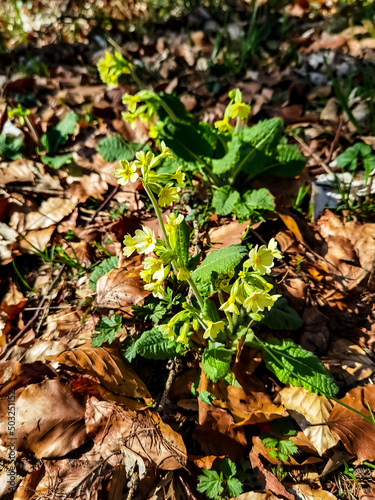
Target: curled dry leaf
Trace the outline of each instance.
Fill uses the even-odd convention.
[[[375,372],[375,363],[365,352],[361,347],[355,344],[348,339],[344,338],[338,338],[331,343],[329,348],[322,360],[327,366],[333,375],[337,378],[343,380],[346,385],[354,384],[355,383],[368,378]]]
[[[10,286],[8,291],[5,295],[0,305],[0,338],[4,338],[3,339],[5,343],[6,334],[10,332],[11,328],[11,322],[16,316],[24,307],[28,301],[17,288],[15,284],[11,280]]]
[[[139,276],[139,271],[135,270],[128,270],[124,268],[114,269],[100,278],[97,282],[96,289],[97,293],[96,298],[97,305],[103,308],[114,309],[119,308],[126,309],[144,300],[150,293],[144,289],[144,283]]]
[[[77,201],[62,198],[50,197],[47,201],[43,201],[38,211],[29,212],[26,216],[25,225],[25,229],[28,230],[43,229],[49,227],[58,223],[65,217],[71,213],[77,204]]]
[[[28,231],[25,236],[21,238],[19,244],[19,248],[23,251],[30,253],[35,253],[36,249],[42,252],[45,250],[51,239],[51,237],[55,229],[55,225],[53,225],[44,229]]]
[[[307,484],[296,484],[291,488],[297,493],[299,500],[337,500],[337,497],[331,493],[320,489],[319,490],[313,489]]]
[[[25,389],[16,390],[15,414],[16,418],[16,429],[15,433],[17,450],[31,450],[37,458],[63,456],[82,445],[87,440],[87,436],[84,424],[84,418],[85,407],[73,393],[70,384],[61,380],[56,379],[52,380],[45,380],[40,383],[28,385]],[[8,436],[7,424],[4,420],[0,425],[0,435],[4,445],[6,445]]]
[[[133,398],[150,398],[151,396],[147,388],[131,367],[129,363],[122,357],[119,349],[113,348],[102,348],[104,347],[93,348],[89,343],[80,347],[65,351],[57,355],[48,357],[45,359],[77,368],[84,372],[90,379],[100,382],[105,388],[113,393]]]
[[[244,493],[235,498],[229,499],[232,500],[281,500],[281,497],[277,497],[271,493],[260,493],[252,491],[253,492],[250,492]]]
[[[32,160],[19,159],[12,162],[5,162],[0,164],[0,185],[4,186],[10,183],[19,182],[32,182],[34,179],[34,173],[32,172],[33,164]]]
[[[18,237],[18,232],[13,229],[4,223],[0,222],[0,263],[5,264],[9,262],[12,257],[11,246],[14,245]]]
[[[295,500],[295,497],[287,491],[280,481],[266,468],[261,459],[255,452],[256,451],[251,450],[250,455],[250,461],[258,482],[261,489],[269,491],[279,496],[285,500]]]
[[[228,224],[209,229],[209,240],[211,244],[216,245],[215,249],[222,248],[234,244],[240,244],[245,233],[250,223],[248,222],[244,223],[240,223],[237,221],[233,221]]]
[[[174,470],[184,467],[187,458],[185,445],[180,434],[172,430],[170,426],[164,423],[158,414],[154,414],[149,411],[135,413],[131,411],[127,411],[110,402],[99,401],[95,398],[91,398],[87,401],[86,414],[86,428],[89,435],[100,448],[102,456],[106,457],[118,453],[124,448],[129,449],[152,467],[157,467],[163,470]]]
[[[326,424],[333,406],[328,398],[320,396],[300,387],[285,387],[280,393],[282,403],[296,421],[306,435],[319,453],[321,455],[338,443],[339,439],[334,435]]]
[[[366,460],[375,460],[375,427],[373,423],[360,415],[336,402],[329,417],[328,424],[331,430],[338,435],[347,450],[359,459]],[[368,405],[375,414],[375,385],[371,385],[366,387],[357,387],[349,391],[340,401],[369,417],[370,415]]]

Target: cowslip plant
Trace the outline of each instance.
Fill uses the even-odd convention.
[[[282,257],[275,240],[271,239],[267,245],[256,245],[248,251],[243,245],[232,245],[209,254],[200,265],[197,258],[190,255],[190,230],[182,214],[172,211],[163,219],[162,208],[169,207],[178,200],[179,192],[185,181],[185,174],[181,166],[173,173],[157,173],[156,168],[166,160],[175,159],[171,150],[161,140],[158,153],[138,151],[135,161],[122,160],[114,172],[120,185],[125,185],[129,182],[141,181],[155,211],[164,237],[156,238],[153,230],[146,226],[124,237],[124,256],[129,257],[135,253],[144,255],[143,269],[140,273],[145,289],[151,292],[154,298],[162,300],[169,293],[168,282],[176,284],[187,299],[181,303],[180,310],[152,329],[143,333],[126,351],[126,356],[129,361],[139,354],[147,358],[165,359],[182,354],[192,349],[202,354],[202,369],[210,380],[216,382],[230,375],[233,356],[236,352],[240,341],[246,346],[255,346],[264,350],[264,358],[267,366],[281,381],[330,395],[337,391],[334,381],[319,359],[290,340],[269,339],[265,341],[258,339],[254,332],[255,328],[266,319],[266,314],[273,309],[281,295],[273,294],[273,285],[269,276],[275,260]],[[305,363],[300,366],[301,358]]]
[[[299,174],[305,165],[305,158],[299,152],[296,146],[288,145],[283,137],[283,121],[279,118],[265,120],[251,127],[246,126],[251,106],[244,102],[239,88],[229,91],[229,102],[221,119],[212,124],[196,120],[185,108],[183,104],[176,96],[163,92],[157,93],[151,90],[143,89],[133,95],[124,93],[123,102],[127,109],[122,115],[124,119],[131,127],[135,127],[138,119],[148,126],[150,140],[163,141],[175,156],[162,165],[163,172],[174,173],[182,165],[189,181],[198,172],[206,183],[206,187],[211,203],[211,209],[221,216],[234,215],[241,221],[252,219],[263,219],[266,212],[274,210],[274,199],[266,188],[256,189],[251,188],[251,181],[265,173],[283,177],[293,177]],[[110,68],[114,65],[117,75],[124,63],[117,61],[117,56],[106,54],[106,63],[97,64],[103,82],[113,84],[118,81],[118,76],[111,78],[103,70],[103,66]],[[139,82],[133,70],[125,68],[124,74],[130,72],[139,86]]]

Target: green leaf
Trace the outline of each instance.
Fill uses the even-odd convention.
[[[203,370],[209,379],[215,382],[225,377],[229,373],[232,357],[232,352],[223,347],[222,344],[209,342],[209,346],[205,350],[202,357],[202,366]]]
[[[273,175],[283,177],[294,177],[300,174],[300,173],[304,168],[306,164],[306,159],[303,154],[301,154],[296,145],[287,145],[279,144],[276,149],[276,156],[275,161],[276,165],[272,168],[267,169],[267,175]]]
[[[273,211],[275,207],[274,199],[269,190],[265,188],[255,189],[246,192],[243,196],[244,202],[250,209],[255,210],[266,210]]]
[[[199,399],[200,399],[205,403],[209,405],[211,405],[213,400],[215,399],[211,393],[209,391],[203,390],[204,391],[200,391],[198,395]]]
[[[113,314],[109,317],[103,317],[98,323],[95,327],[95,332],[92,337],[92,341],[91,343],[92,347],[100,347],[104,342],[108,342],[110,345],[115,339],[116,333],[120,333],[122,328],[122,316]]]
[[[282,383],[289,384],[298,387],[302,387],[312,392],[324,395],[328,397],[335,395],[338,389],[333,377],[318,357],[306,350],[289,339],[279,340],[274,338],[267,342],[258,341],[261,346],[264,350],[264,360],[268,369],[274,373]]]
[[[217,214],[222,216],[229,215],[233,210],[234,206],[240,198],[240,193],[229,186],[223,186],[216,190],[213,195],[212,204]]]
[[[199,480],[199,485],[198,483],[197,490],[201,493],[205,493],[208,498],[214,498],[219,497],[224,490],[221,479],[217,472],[213,470],[209,470],[204,468],[203,471],[203,475],[198,476]]]
[[[277,438],[273,437],[266,437],[262,439],[261,440],[265,447],[269,449],[276,448],[278,445],[279,441]]]
[[[219,274],[222,273],[227,273],[229,269],[234,269],[241,261],[247,253],[247,249],[240,245],[231,245],[216,251],[212,251],[203,261],[199,267],[193,272],[191,276],[195,283],[198,289],[204,297],[208,297],[210,295],[213,281],[213,273]]]
[[[63,120],[58,123],[54,129],[59,132],[62,136],[63,138],[67,139],[69,135],[73,135],[79,118],[77,114],[75,112],[71,111],[66,114]]]
[[[23,146],[23,142],[22,138],[15,138],[4,135],[0,135],[0,154],[5,160],[12,161],[22,157],[24,148]]]
[[[230,478],[227,482],[228,489],[229,493],[232,498],[236,498],[240,495],[241,495],[243,491],[243,487],[241,482],[239,479],[235,478]]]
[[[160,134],[160,139],[163,139],[168,147],[172,149],[172,150],[179,159],[190,163],[191,162],[195,163],[200,157],[212,157],[213,153],[212,147],[207,140],[205,140],[194,123],[172,122],[168,117],[164,122],[164,126],[162,131]]]
[[[107,258],[96,267],[95,268],[90,277],[88,283],[91,289],[95,292],[96,290],[96,284],[99,278],[107,273],[111,270],[118,267],[118,257],[115,256]]]
[[[177,242],[175,250],[177,255],[181,261],[184,267],[187,268],[189,261],[190,232],[189,227],[185,221],[182,221],[177,227],[176,233],[177,237]]]
[[[214,322],[216,322],[220,320],[220,319],[217,308],[214,302],[210,299],[206,299],[204,303],[204,306],[203,313],[205,317]]]
[[[155,324],[157,324],[162,320],[165,315],[167,311],[167,306],[163,305],[160,301],[157,302],[151,299],[150,301],[145,304],[141,306],[135,305],[131,306],[134,313],[134,317],[139,320],[144,321],[150,321]]]
[[[70,153],[67,154],[58,156],[51,156],[45,155],[41,156],[41,161],[45,164],[54,169],[58,169],[65,165],[70,164],[73,162],[73,155]]]
[[[283,458],[283,461],[287,459],[289,455],[292,455],[298,452],[298,448],[296,444],[293,441],[289,440],[280,440],[278,444],[278,447],[279,457],[281,453],[282,455],[287,458]]]
[[[268,156],[273,154],[281,138],[283,127],[283,120],[280,118],[274,118],[272,119],[264,120],[249,128],[243,128],[242,135],[243,141],[247,143],[257,150],[262,151]]]
[[[237,135],[227,144],[228,152],[221,158],[212,160],[212,164],[213,174],[220,175],[231,170],[235,166],[238,161],[240,157],[240,148],[242,141],[240,137]]]
[[[105,161],[112,162],[118,161],[123,159],[130,160],[134,157],[135,152],[139,149],[139,143],[126,143],[118,134],[113,136],[104,138],[98,144],[98,151]]]
[[[137,339],[135,343],[126,350],[125,357],[130,362],[137,354],[147,359],[162,360],[174,357],[174,356],[184,354],[185,348],[180,344],[168,339],[168,337],[162,333],[156,328],[151,328],[153,329],[144,332],[139,339]]]
[[[295,330],[301,328],[303,324],[302,320],[299,316],[296,311],[289,306],[285,297],[280,297],[275,303],[271,310],[265,313],[265,317],[262,322],[269,328],[273,330]]]
[[[221,461],[220,466],[220,471],[223,472],[224,476],[228,479],[236,475],[237,471],[235,463],[228,458],[226,458]]]
[[[369,177],[371,173],[375,168],[375,156],[373,155],[371,155],[364,158],[363,159],[363,164],[365,172],[365,180],[367,184]]]

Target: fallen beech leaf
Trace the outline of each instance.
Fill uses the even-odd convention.
[[[324,490],[319,489],[319,490],[312,489],[309,485],[305,484],[294,484],[291,489],[297,493],[300,500],[337,500],[337,497],[331,493]]]
[[[99,381],[105,388],[114,393],[133,398],[149,398],[151,396],[147,388],[131,367],[129,363],[121,356],[119,349],[113,348],[102,348],[104,347],[93,348],[89,343],[80,347],[65,351],[57,355],[45,357],[47,360],[56,362],[78,368],[84,372],[87,376],[95,381]]]
[[[109,456],[119,452],[124,447],[136,454],[151,466],[164,470],[174,470],[184,467],[187,458],[185,445],[180,434],[172,430],[170,426],[164,423],[158,414],[154,414],[149,411],[135,413],[131,411],[127,411],[109,402],[99,401],[95,398],[91,398],[87,401],[86,414],[86,428],[89,435],[100,448],[103,456]]]
[[[16,393],[15,413],[16,417],[16,429],[15,433],[17,450],[31,450],[37,458],[62,456],[79,447],[87,440],[87,436],[84,423],[85,406],[74,396],[70,384],[57,379],[53,379],[30,385]],[[7,424],[4,420],[0,425],[0,435],[5,442],[8,436]]]
[[[375,363],[365,352],[360,346],[352,343],[349,339],[343,338],[338,338],[331,343],[329,348],[322,360],[327,366],[333,375],[343,380],[347,386],[368,378],[375,372]]]
[[[8,259],[12,260],[12,253],[9,247],[15,243],[18,237],[18,232],[13,229],[4,223],[0,222],[0,262],[3,264],[7,263]]]
[[[33,166],[33,161],[23,159],[19,159],[12,162],[5,162],[0,164],[0,185],[4,186],[10,183],[19,182],[32,182],[35,176],[31,170]]]
[[[128,308],[144,300],[150,293],[144,289],[144,282],[140,279],[138,271],[132,270],[128,270],[124,268],[114,269],[98,279],[96,286],[96,301],[99,307],[111,309],[121,308],[124,309]]]
[[[286,226],[293,234],[297,240],[305,246],[307,246],[307,245],[303,236],[294,218],[289,215],[279,213],[279,215],[282,220]]]
[[[43,252],[49,243],[52,235],[55,229],[55,225],[53,225],[44,229],[28,231],[24,237],[20,239],[19,245],[20,249],[26,252],[31,253],[35,253],[36,249]]]
[[[252,491],[253,492],[250,492],[244,493],[234,499],[234,498],[229,499],[231,500],[282,500],[281,497],[277,497],[274,495],[270,493],[260,493]]]
[[[295,500],[295,497],[287,491],[280,481],[264,466],[262,461],[260,457],[251,449],[250,456],[250,461],[255,474],[258,481],[261,489],[269,491],[277,495],[281,496],[281,498],[288,500]]]
[[[23,479],[19,485],[14,495],[13,500],[30,500],[34,497],[36,488],[38,484],[43,476],[44,471],[44,467],[42,465],[41,467],[32,472],[27,474]]]
[[[62,220],[63,218],[71,213],[77,204],[77,202],[69,199],[51,197],[47,200],[42,202],[39,210],[28,213],[26,216],[25,230],[43,229],[56,224]]]
[[[331,430],[339,436],[346,449],[353,454],[359,459],[366,460],[375,460],[375,427],[373,423],[363,417],[344,407],[336,402],[329,417],[328,424]],[[357,387],[349,391],[340,401],[362,413],[369,416],[369,411],[367,405],[369,405],[372,411],[375,412],[375,385],[371,385],[366,387]]]
[[[237,244],[241,243],[243,237],[248,226],[249,226],[250,222],[240,224],[238,221],[233,221],[228,224],[209,229],[209,240],[211,244],[216,245],[215,249],[222,248],[233,244]]]
[[[281,401],[290,414],[296,421],[303,431],[320,454],[321,456],[329,449],[336,445],[339,440],[331,431],[327,425],[317,425],[320,424],[325,424],[328,420],[333,405],[328,398],[315,394],[300,387],[286,387],[280,391]]]
[[[72,242],[70,247],[66,248],[67,253],[75,260],[79,259],[78,260],[83,267],[89,267],[93,262],[94,258],[92,248],[84,241],[80,241],[78,242]]]

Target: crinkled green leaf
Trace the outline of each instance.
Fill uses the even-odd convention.
[[[54,169],[58,169],[65,165],[71,164],[73,161],[73,157],[72,153],[68,153],[68,154],[56,156],[51,156],[45,155],[41,156],[41,161],[45,164]]]
[[[221,461],[220,466],[220,471],[223,472],[224,476],[228,479],[236,475],[237,471],[237,470],[236,466],[234,462],[228,458],[226,458]]]
[[[287,460],[288,456],[297,453],[298,449],[297,445],[292,441],[290,440],[280,440],[278,444],[278,446],[279,458],[282,454],[282,459],[283,461]]]
[[[99,278],[107,273],[111,270],[118,267],[118,257],[114,256],[106,259],[97,266],[96,266],[89,279],[88,283],[91,289],[95,292],[96,290],[96,284]]]
[[[66,114],[63,120],[62,120],[54,127],[55,131],[56,129],[66,140],[69,135],[73,135],[79,118],[77,114],[75,112],[71,111]]]
[[[235,166],[238,161],[240,157],[240,147],[242,143],[241,138],[236,134],[231,141],[227,145],[228,152],[222,157],[218,159],[214,159],[212,162],[212,169],[214,174],[220,175],[231,170]]]
[[[209,405],[211,405],[213,400],[215,399],[212,394],[208,391],[203,390],[198,393],[198,397],[205,403]]]
[[[297,312],[288,305],[286,298],[280,297],[275,303],[271,310],[265,313],[265,318],[264,316],[263,322],[266,326],[273,330],[295,330],[301,328],[303,323]]]
[[[213,281],[213,274],[227,273],[229,269],[234,269],[241,261],[247,253],[246,248],[240,245],[231,245],[216,251],[212,251],[203,261],[199,267],[193,272],[191,276],[203,296],[207,297],[210,295]]]
[[[199,485],[198,483],[197,489],[200,493],[204,493],[208,498],[214,498],[219,497],[224,490],[221,479],[217,472],[213,470],[209,470],[204,468],[203,471],[203,475],[198,476],[199,480]]]
[[[140,145],[137,143],[128,143],[123,140],[118,134],[113,136],[104,138],[98,144],[98,151],[105,161],[112,162],[118,161],[123,159],[130,160],[134,157],[135,153],[139,148]]]
[[[240,195],[238,191],[233,189],[229,186],[223,186],[216,190],[213,195],[212,204],[215,209],[216,213],[221,216],[229,215],[232,212],[235,205],[240,199]]]
[[[306,159],[303,154],[301,154],[296,145],[289,145],[279,144],[276,149],[276,154],[275,161],[276,165],[272,168],[267,169],[266,175],[273,175],[281,177],[294,177],[300,174],[300,173],[304,168],[306,164]]]
[[[202,367],[204,372],[208,378],[214,382],[216,382],[226,376],[230,370],[230,368],[232,357],[232,352],[226,349],[225,347],[218,343],[209,342],[209,346],[205,350],[202,357]]]
[[[232,498],[235,498],[242,494],[243,490],[243,488],[242,484],[240,480],[236,478],[229,478],[227,484],[229,493]]]
[[[324,395],[328,397],[335,395],[339,390],[331,374],[318,357],[306,350],[289,339],[279,340],[274,338],[265,343],[259,341],[264,350],[264,360],[268,369],[274,373],[282,383],[289,384],[298,387],[302,387],[312,392]]]
[[[266,448],[271,449],[277,447],[279,441],[280,440],[274,437],[264,437],[266,438],[262,438],[262,442]]]
[[[92,347],[100,347],[104,342],[108,342],[110,345],[115,339],[116,333],[120,333],[122,328],[122,316],[113,314],[109,317],[104,317],[99,321],[95,327],[95,332],[92,337],[92,341],[91,343]]]
[[[168,337],[162,333],[155,327],[150,330],[144,332],[139,339],[137,339],[135,343],[128,348],[125,353],[125,358],[130,362],[137,354],[147,359],[162,360],[171,358],[177,355],[181,355],[185,352],[185,348],[181,344],[168,339]]]
[[[22,138],[15,138],[4,135],[0,135],[0,154],[5,160],[12,161],[22,157],[24,149],[23,142]]]
[[[272,211],[275,207],[274,199],[269,190],[265,188],[255,189],[246,192],[243,196],[245,204],[250,208],[254,210],[267,210]]]

